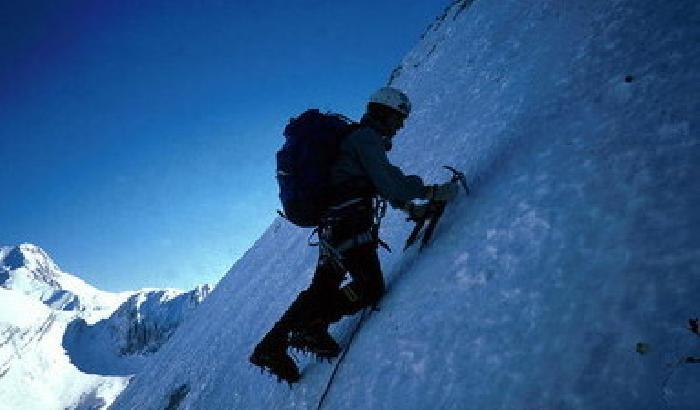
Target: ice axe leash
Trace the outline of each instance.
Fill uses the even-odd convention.
[[[425,215],[421,218],[409,218],[408,220],[417,223],[409,236],[404,247],[404,251],[414,244],[420,235],[422,230],[423,234],[419,250],[422,250],[428,243],[440,218],[444,212],[446,202],[430,200],[427,205],[427,209]],[[451,182],[457,182],[463,187],[466,195],[470,195],[470,190],[467,183],[465,174],[450,166],[444,166],[442,167],[452,172]],[[426,224],[425,231],[423,229]]]

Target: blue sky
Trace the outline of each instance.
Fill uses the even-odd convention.
[[[0,5],[0,157],[3,165],[0,169],[0,245],[32,242],[47,250],[61,267],[106,290],[124,290],[145,287],[191,287],[199,283],[215,283],[269,225],[279,204],[274,176],[274,154],[282,142],[281,131],[288,118],[310,107],[334,110],[358,118],[370,93],[386,82],[388,75],[448,2],[435,0],[418,2],[374,1],[308,1],[234,1],[182,2],[90,1],[66,2],[17,2]]]

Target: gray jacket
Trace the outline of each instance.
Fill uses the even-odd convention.
[[[379,125],[370,118],[364,116],[361,127],[346,137],[341,144],[338,158],[332,170],[332,185],[337,186],[352,180],[363,179],[368,179],[381,197],[387,200],[395,207],[400,207],[412,199],[425,198],[427,189],[421,178],[414,175],[405,175],[400,169],[389,162],[386,152],[388,149],[379,130]]]

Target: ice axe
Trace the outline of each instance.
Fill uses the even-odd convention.
[[[464,189],[466,195],[470,195],[470,190],[467,184],[466,178],[465,174],[450,166],[444,166],[442,167],[452,172],[453,174],[452,179],[451,177],[451,182],[459,182],[460,184]]]
[[[423,249],[429,241],[439,220],[443,213],[446,205],[446,201],[438,201],[430,200],[427,205],[427,209],[426,213],[422,218],[416,219],[408,219],[415,221],[416,225],[408,238],[404,247],[404,251],[415,243],[421,231],[427,222],[428,224],[423,234],[419,250]],[[452,172],[451,182],[458,182],[464,189],[467,196],[470,192],[466,180],[465,174],[450,166],[444,166],[442,167]]]

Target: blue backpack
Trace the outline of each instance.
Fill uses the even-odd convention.
[[[359,126],[342,115],[330,113],[325,114],[316,109],[309,109],[296,118],[291,119],[284,131],[286,141],[276,155],[277,165],[277,179],[279,187],[279,195],[284,211],[283,216],[295,225],[303,227],[314,227],[319,225],[322,216],[328,205],[328,193],[330,186],[331,170],[337,156],[342,139]]]

